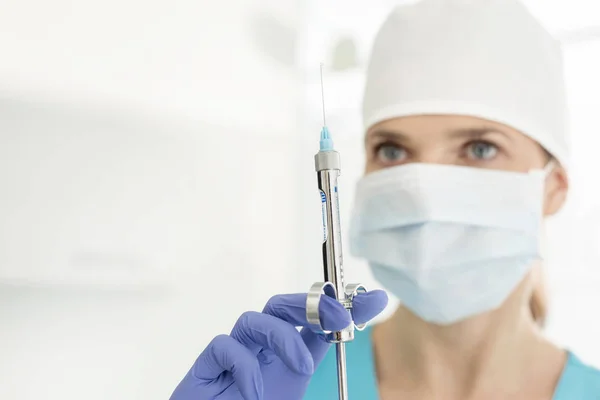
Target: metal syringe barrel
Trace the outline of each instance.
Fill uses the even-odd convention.
[[[337,300],[350,312],[352,307],[351,300],[347,294],[344,279],[341,230],[338,193],[338,178],[341,172],[340,157],[338,151],[319,151],[315,156],[315,168],[318,178],[318,186],[320,191],[322,204],[324,237],[322,249],[324,281],[332,284],[335,289]],[[327,340],[333,343],[351,341],[354,337],[354,329],[353,324],[341,331],[327,333]]]

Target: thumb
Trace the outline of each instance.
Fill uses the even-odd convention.
[[[334,331],[343,329],[350,325],[351,321],[351,316],[341,303],[334,299],[323,294],[319,303],[319,312],[321,324],[325,330]],[[304,342],[312,355],[315,369],[325,356],[330,345],[322,334],[313,332],[308,326],[302,329],[301,335]]]
[[[386,307],[388,303],[388,297],[385,291],[381,290],[375,290],[369,292],[358,294],[353,300],[352,316],[355,323],[360,324],[367,322],[382,312]],[[330,326],[345,326],[351,321],[342,318],[343,314],[336,312],[340,307],[339,302],[323,295],[319,307],[321,319],[325,329],[335,329]],[[302,337],[313,357],[315,369],[325,356],[331,344],[326,342],[324,336],[313,332],[308,328],[304,327],[302,331]]]
[[[382,312],[386,307],[388,303],[388,297],[385,291],[381,290],[375,290],[360,294],[353,298],[352,313],[353,320],[356,324],[360,324],[368,322]]]

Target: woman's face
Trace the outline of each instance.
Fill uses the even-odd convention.
[[[527,172],[532,169],[540,169],[545,167],[550,157],[538,143],[514,129],[502,124],[478,118],[465,116],[424,115],[397,118],[384,121],[372,127],[366,135],[366,173],[393,166],[416,162],[421,163],[447,164],[519,172]],[[549,176],[546,185],[546,195],[544,209],[546,215],[555,214],[563,205],[568,187],[566,175],[563,169],[557,166]]]

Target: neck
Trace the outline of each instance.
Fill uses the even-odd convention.
[[[539,377],[540,369],[548,368],[548,363],[555,367],[547,374],[560,376],[562,364],[558,367],[556,349],[543,338],[517,293],[499,309],[449,326],[429,324],[402,307],[387,321],[376,327],[373,333],[378,377],[380,385],[396,385],[412,392],[426,392],[434,398],[491,398],[488,393],[520,393],[534,375]]]

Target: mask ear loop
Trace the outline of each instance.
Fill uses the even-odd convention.
[[[545,223],[544,219],[542,217],[542,221],[540,225],[539,241],[538,245],[540,250],[540,262],[542,263],[546,261],[547,256],[548,252],[547,235]],[[550,174],[554,169],[557,165],[556,160],[550,160],[543,169],[544,180],[546,180]]]
[[[545,236],[546,232],[545,225],[543,219],[543,208],[542,210],[542,220],[540,224],[538,236],[538,248],[540,252],[540,257],[539,261],[543,262],[545,259],[547,251],[546,240]],[[556,162],[554,160],[550,160],[544,167],[543,169],[539,169],[533,170],[537,173],[542,172],[543,180],[545,181],[556,166]],[[542,207],[543,207],[544,201],[542,201]]]
[[[537,168],[529,170],[529,173],[532,173],[539,174],[540,170],[542,173],[544,178],[547,178],[556,166],[557,166],[556,161],[552,160],[551,160],[543,167],[545,168]]]
[[[546,165],[543,170],[544,174],[544,177],[548,177],[549,175],[556,166],[556,164],[554,160],[550,160]]]
[[[532,263],[532,268],[535,267],[542,268],[547,259],[548,255],[548,240],[546,228],[545,219],[543,215],[539,225],[538,239],[538,244],[539,258]],[[550,160],[545,166],[542,170],[543,174],[544,180],[545,181],[556,166],[556,162],[554,160]]]

